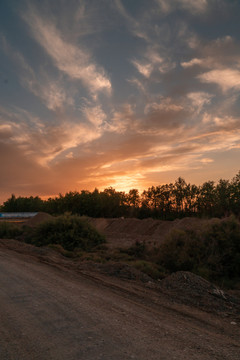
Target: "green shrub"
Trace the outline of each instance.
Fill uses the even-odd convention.
[[[230,278],[240,276],[240,225],[234,216],[229,218],[215,223],[207,229],[204,233],[204,241],[207,252],[206,253],[206,258],[208,266],[211,271],[213,275]]]
[[[22,229],[19,227],[11,223],[4,221],[5,222],[0,222],[0,238],[10,239],[14,239],[22,234]]]
[[[167,238],[160,246],[158,252],[159,253],[158,257],[157,262],[163,266],[171,272],[180,271],[180,270],[187,271],[192,271],[196,264],[200,263],[204,255],[205,250],[204,245],[200,238],[198,233],[195,231],[173,230]]]
[[[95,228],[90,225],[87,221],[76,215],[72,216],[68,215],[63,215],[56,218],[44,222],[33,228],[26,228],[25,233],[25,240],[29,243],[33,244],[37,246],[46,246],[50,244],[58,244],[62,246],[65,250],[72,251],[76,249],[80,249],[85,251],[89,251],[96,246],[105,242],[104,236],[99,233]]]
[[[191,271],[210,280],[228,279],[240,277],[240,223],[233,216],[222,221],[218,220],[200,231],[176,230],[171,232],[167,239],[159,246],[156,257],[157,263],[162,266],[170,272],[174,272],[180,270]]]

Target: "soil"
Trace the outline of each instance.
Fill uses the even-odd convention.
[[[49,220],[53,218],[54,217],[50,215],[50,214],[42,212],[39,212],[39,213],[25,222],[24,224],[28,226],[33,227],[45,221]]]
[[[213,359],[240,360],[240,298],[219,288],[200,277],[188,272],[178,272],[160,281],[155,281],[128,265],[119,263],[96,264],[67,258],[49,248],[39,248],[14,240],[0,240],[0,307],[1,311],[0,334],[0,359],[43,360],[48,359],[89,360],[162,359],[186,359],[207,360]],[[149,219],[144,220],[130,219],[88,219],[92,224],[105,234],[110,248],[129,246],[140,240],[152,244],[163,239],[173,228],[202,228],[209,220],[185,219],[166,222]],[[50,217],[42,213],[27,222],[33,226]]]
[[[29,360],[36,359],[102,360],[149,359],[193,359],[200,360],[221,359],[238,360],[240,356],[240,300],[219,289],[202,278],[187,272],[178,272],[161,281],[154,281],[128,266],[119,264],[111,264],[105,265],[79,262],[75,259],[68,259],[48,248],[39,248],[13,240],[0,240],[0,305],[1,311],[0,334],[0,358],[4,360],[13,359]]]
[[[88,221],[106,236],[110,248],[125,247],[129,247],[135,244],[135,241],[144,242],[150,246],[157,245],[165,239],[173,229],[187,230],[196,229],[201,229],[211,222],[221,221],[218,219],[203,219],[186,217],[182,219],[177,219],[173,221],[169,221],[155,220],[151,218],[140,220],[141,219],[130,218],[126,219],[122,218],[107,219],[103,218],[88,218]]]

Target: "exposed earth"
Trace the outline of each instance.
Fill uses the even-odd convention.
[[[164,239],[172,229],[200,229],[205,224],[209,222],[219,221],[219,219],[214,219],[208,220],[196,218],[191,218],[185,217],[185,218],[172,221],[155,220],[151,218],[144,219],[142,220],[134,218],[116,218],[112,219],[98,218],[88,218],[89,222],[98,229],[98,230],[106,235],[110,247],[128,247],[132,245],[137,241],[144,242],[149,245],[156,245]]]
[[[0,360],[63,359],[74,360],[87,359],[121,360],[128,359],[203,359],[240,359],[240,299],[231,293],[222,290],[200,277],[188,272],[178,272],[160,281],[155,281],[130,266],[122,264],[96,264],[67,258],[48,248],[39,248],[14,240],[0,240],[0,307],[1,311],[0,332]],[[110,247],[128,246],[137,240],[152,242],[158,241],[174,226],[185,228],[191,226],[202,226],[202,222],[207,220],[189,219],[178,220],[168,224],[150,219],[145,220],[127,219],[89,219],[95,226],[106,235]],[[28,222],[33,225],[42,221],[46,214],[39,214]]]

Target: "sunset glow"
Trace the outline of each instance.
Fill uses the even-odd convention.
[[[215,0],[135,0],[91,1],[25,0],[18,2],[10,0],[0,3],[0,147],[1,165],[0,188],[0,204],[12,194],[25,196],[38,195],[45,198],[69,191],[103,189],[111,186],[119,191],[128,191],[133,188],[142,190],[154,185],[172,182],[181,175],[188,182],[200,184],[208,180],[231,179],[240,169],[240,27],[239,23],[240,5],[239,1]]]

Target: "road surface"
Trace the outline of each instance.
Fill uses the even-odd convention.
[[[238,324],[231,324],[230,319],[225,319],[193,309],[192,314],[172,308],[167,301],[165,307],[163,298],[154,304],[146,289],[131,292],[131,283],[126,289],[120,285],[111,286],[106,282],[66,269],[57,268],[39,261],[39,259],[0,247],[0,360],[7,360],[95,360],[99,359],[108,360],[122,360],[129,359],[146,360],[157,359],[161,360],[184,359],[189,360],[240,359],[240,333]]]

